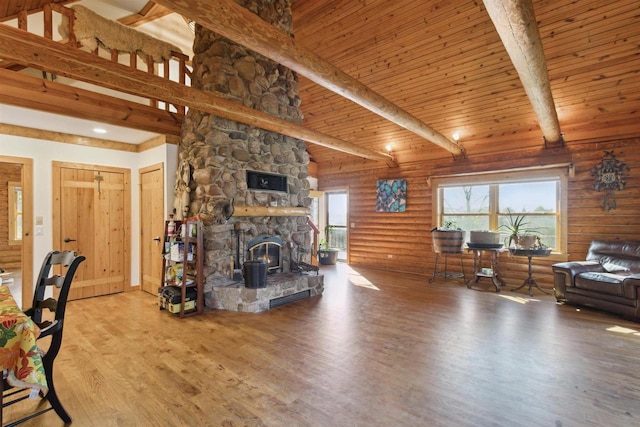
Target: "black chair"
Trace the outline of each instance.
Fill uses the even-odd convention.
[[[51,342],[48,349],[42,354],[42,360],[48,387],[48,393],[41,397],[47,400],[51,406],[6,425],[5,427],[14,426],[45,413],[53,409],[60,418],[66,423],[71,423],[71,418],[61,404],[56,393],[53,380],[53,367],[54,361],[61,347],[66,304],[72,280],[79,265],[85,260],[85,256],[80,256],[71,251],[53,251],[48,253],[43,262],[36,284],[32,307],[24,312],[42,329],[38,340],[51,335]],[[56,299],[52,297],[45,298],[48,286],[55,286],[61,289]],[[3,407],[9,406],[28,398],[27,394],[5,403],[3,398]],[[44,308],[55,313],[53,320],[43,320],[43,312]],[[58,265],[66,268],[66,271],[50,276],[52,267]],[[8,397],[27,390],[16,388],[3,396]],[[4,391],[13,388],[4,379]]]

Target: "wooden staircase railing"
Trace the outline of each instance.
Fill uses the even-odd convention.
[[[318,251],[318,237],[320,233],[319,229],[308,216],[307,218],[307,224],[312,228],[313,232],[312,255],[311,260],[311,264],[314,265],[318,265],[317,255]]]

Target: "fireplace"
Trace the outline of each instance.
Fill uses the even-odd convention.
[[[247,260],[263,260],[267,261],[267,273],[281,272],[283,271],[282,262],[282,251],[283,241],[279,237],[273,236],[262,235],[251,240],[247,245]]]

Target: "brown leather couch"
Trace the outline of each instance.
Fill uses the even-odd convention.
[[[573,305],[587,306],[615,313],[634,321],[640,322],[640,242],[617,241],[592,241],[585,261],[559,263],[552,266],[554,275],[555,293],[557,301]]]

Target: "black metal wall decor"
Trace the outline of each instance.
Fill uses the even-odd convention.
[[[604,190],[604,194],[602,198],[601,204],[605,211],[609,211],[616,208],[616,202],[612,192],[615,190],[621,191],[626,185],[625,176],[625,172],[629,172],[630,168],[626,164],[615,158],[614,151],[605,151],[602,160],[591,169],[590,174],[595,177],[593,186],[596,191]]]

